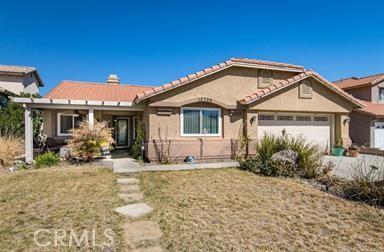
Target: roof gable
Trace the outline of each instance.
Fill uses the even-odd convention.
[[[294,84],[304,80],[308,78],[313,78],[317,80],[322,84],[337,94],[341,96],[347,100],[351,102],[356,106],[360,108],[365,106],[359,100],[355,98],[351,95],[345,92],[336,85],[332,84],[323,77],[317,73],[310,70],[308,70],[293,77],[286,80],[282,81],[277,84],[274,84],[266,88],[258,90],[252,94],[248,95],[239,101],[242,104],[247,105],[260,99],[276,92]]]
[[[257,60],[253,59],[243,58],[231,58],[230,60],[226,61],[202,70],[195,73],[190,74],[186,76],[165,84],[161,86],[155,87],[139,94],[137,96],[134,101],[137,103],[148,98],[161,93],[171,90],[180,86],[188,84],[201,78],[205,77],[223,70],[233,66],[250,67],[266,69],[270,69],[283,71],[300,72],[305,71],[303,66],[274,62]]]

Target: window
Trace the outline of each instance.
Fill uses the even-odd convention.
[[[79,121],[79,115],[75,114],[64,114],[58,113],[58,118],[57,122],[58,122],[57,126],[58,130],[57,135],[60,136],[67,136],[71,135],[70,131],[76,126]]]
[[[216,108],[182,108],[181,113],[181,136],[202,136],[206,135],[211,136],[219,136],[221,131],[221,113],[220,109]]]
[[[259,88],[264,88],[269,86],[273,84],[273,79],[272,72],[268,70],[263,70],[260,72],[259,81]]]
[[[293,121],[293,116],[287,116],[279,115],[278,117],[277,115],[277,120],[282,121]]]
[[[319,121],[317,122],[321,121],[325,122],[328,121],[328,117],[326,116],[315,116],[314,119],[314,121]]]
[[[311,121],[311,116],[296,116],[296,121]]]
[[[259,115],[259,120],[266,121],[270,120],[274,120],[274,115]]]
[[[302,98],[312,98],[312,87],[310,82],[308,81],[304,81],[306,82],[301,83],[299,89],[299,97]]]
[[[384,88],[379,88],[379,96],[378,100],[380,101],[384,101]]]

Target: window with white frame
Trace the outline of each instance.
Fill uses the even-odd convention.
[[[57,135],[60,136],[66,136],[71,135],[71,130],[73,130],[78,121],[79,115],[75,114],[68,114],[58,113],[57,116]]]
[[[218,108],[196,108],[190,107],[192,108],[181,108],[181,136],[203,136],[205,135],[210,136],[219,136],[221,133],[221,110]]]

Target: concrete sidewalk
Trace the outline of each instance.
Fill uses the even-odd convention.
[[[384,157],[364,154],[360,154],[357,158],[342,156],[344,157],[328,156],[323,156],[322,164],[325,165],[329,162],[331,162],[334,164],[333,173],[334,175],[342,178],[351,179],[353,175],[354,168],[358,166],[362,166],[364,172],[368,173],[372,166],[377,167],[382,170],[384,169]]]
[[[132,158],[123,158],[119,159],[112,159],[113,167],[113,172],[119,174],[125,174],[141,172],[150,171],[173,171],[182,170],[205,169],[215,169],[224,168],[239,167],[239,162],[235,161],[224,162],[208,163],[184,164],[157,165],[153,165],[151,164],[147,165],[143,165],[138,162]]]

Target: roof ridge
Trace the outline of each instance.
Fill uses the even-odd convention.
[[[334,83],[336,82],[345,81],[343,80],[348,80],[352,79],[359,80],[372,77],[382,75],[384,75],[384,73],[376,73],[378,74],[373,74],[365,76],[359,77],[353,76],[345,78],[338,79],[340,80],[333,81]]]
[[[29,68],[36,69],[36,68],[31,66],[27,66],[13,65],[6,65],[0,64],[0,67],[8,67],[23,68]]]
[[[289,68],[300,69],[304,70],[304,67],[300,65],[297,65],[288,63],[272,61],[260,60],[259,59],[243,58],[234,57],[229,60],[236,62],[253,64],[272,65],[284,67]]]

